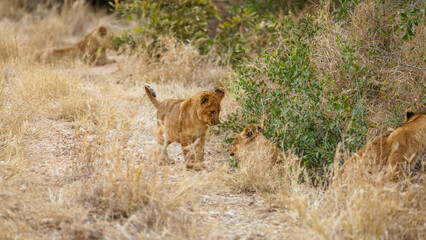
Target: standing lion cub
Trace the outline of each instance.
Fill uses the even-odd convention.
[[[97,65],[99,66],[116,62],[107,58],[106,53],[106,49],[112,49],[112,43],[113,35],[106,26],[101,26],[95,29],[79,42],[73,45],[65,47],[60,48],[56,48],[47,50],[40,54],[38,54],[42,61],[46,61],[51,62],[58,60],[70,60],[78,58],[89,64]]]
[[[150,85],[146,83],[145,88],[146,94],[152,103],[157,109],[157,122],[158,126],[157,135],[157,143],[162,146],[161,155],[161,161],[170,161],[167,151],[167,148],[173,141],[181,144],[187,168],[189,169],[193,168],[198,170],[204,167],[204,153],[205,137],[208,126],[212,126],[219,123],[220,104],[224,97],[225,93],[223,88],[217,88],[214,92],[210,91],[201,92],[186,100],[180,99],[168,99],[161,102],[156,99],[156,94]]]

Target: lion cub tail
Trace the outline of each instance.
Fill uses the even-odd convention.
[[[149,84],[145,84],[145,90],[147,95],[149,99],[156,108],[158,108],[160,104],[160,103],[156,98],[156,94],[154,90]]]

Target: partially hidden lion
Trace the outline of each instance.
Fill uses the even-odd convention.
[[[393,172],[393,175],[397,177],[402,174],[404,167],[408,167],[412,170],[422,153],[426,151],[426,114],[415,114],[411,111],[407,111],[406,116],[406,122],[387,135],[381,138],[372,141],[368,141],[366,145],[360,149],[349,159],[344,163],[340,170],[341,175],[345,171],[347,171],[348,166],[352,164],[372,164],[374,167],[379,168],[386,166]]]
[[[204,148],[208,126],[212,126],[219,123],[219,115],[221,108],[221,102],[225,96],[225,92],[223,88],[216,88],[215,91],[203,91],[186,100],[180,99],[168,99],[161,102],[156,99],[156,95],[152,87],[146,83],[145,90],[148,98],[157,109],[157,141],[161,148],[161,160],[164,162],[171,162],[167,152],[167,147],[173,142],[180,143],[182,148],[187,169],[192,169],[199,170],[205,167],[204,162]]]
[[[238,159],[251,158],[256,158],[269,163],[273,164],[282,162],[284,156],[282,151],[276,147],[274,143],[273,143],[264,136],[264,130],[263,126],[256,124],[248,124],[243,130],[243,131],[235,135],[234,140],[230,146],[229,145],[228,151],[231,157],[237,157]]]
[[[107,49],[112,49],[112,43],[113,35],[108,28],[104,26],[100,26],[95,29],[79,42],[73,45],[65,47],[59,48],[50,49],[46,50],[36,55],[44,62],[53,62],[59,60],[72,60],[78,58],[87,63],[91,65],[95,65],[99,66],[115,62],[115,60],[108,59],[106,55]]]

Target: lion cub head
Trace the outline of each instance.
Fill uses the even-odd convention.
[[[250,124],[244,128],[244,130],[236,135],[233,142],[228,149],[229,154],[233,157],[236,157],[245,162],[260,161],[264,163],[269,162],[269,164],[274,164],[282,162],[284,156],[281,150],[276,147],[274,143],[273,143],[264,136],[264,129],[261,125],[255,124]]]
[[[196,110],[196,112],[199,118],[200,119],[208,125],[211,126],[218,124],[219,122],[220,105],[225,95],[224,90],[223,88],[218,88],[213,92],[203,92],[197,95],[200,95],[198,96],[194,96],[198,106]]]
[[[251,142],[259,136],[264,134],[264,130],[262,126],[257,124],[250,124],[243,129],[243,131],[235,135],[234,140],[228,149],[229,154],[232,156],[236,155],[242,148]]]
[[[101,46],[107,48],[112,49],[113,47],[112,43],[114,35],[112,33],[108,28],[104,26],[100,26],[93,31],[87,36],[87,40],[90,41],[94,41],[94,40]]]

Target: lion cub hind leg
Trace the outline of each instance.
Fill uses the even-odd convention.
[[[160,165],[171,164],[172,164],[175,162],[169,157],[167,148],[171,143],[168,139],[167,141],[165,134],[159,130],[157,133],[157,143],[156,156],[158,156],[160,161]]]
[[[401,142],[396,142],[392,147],[391,152],[389,156],[387,164],[389,169],[392,171],[393,178],[394,180],[402,177],[402,175],[406,173],[411,171],[417,161],[418,154],[406,144],[400,143]]]

